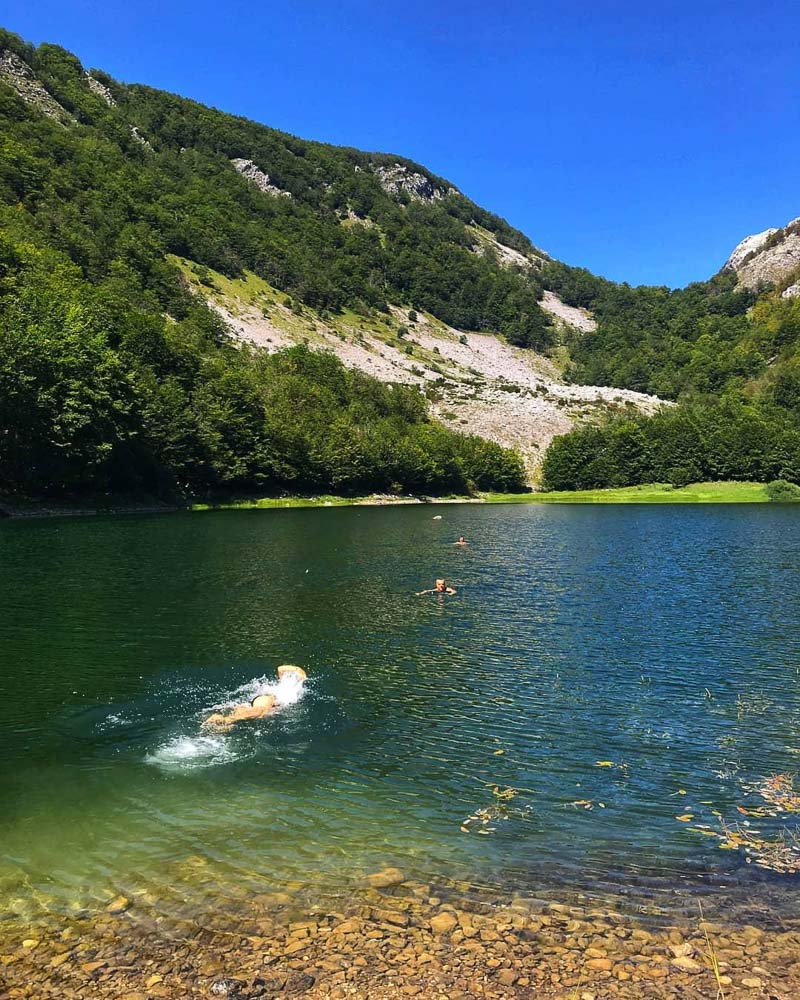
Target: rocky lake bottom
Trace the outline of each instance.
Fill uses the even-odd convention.
[[[521,895],[507,896],[458,883],[415,882],[395,867],[379,871],[327,898],[287,886],[285,891],[250,894],[216,889],[202,904],[193,899],[169,914],[146,894],[114,898],[97,912],[79,912],[30,924],[6,920],[0,930],[0,996],[22,1000],[112,998],[119,1000],[297,997],[378,1000],[400,997],[446,1000],[470,997],[569,1000],[742,997],[794,1000],[800,993],[800,916],[775,918],[753,924],[752,901],[740,900],[740,912],[728,896],[706,893],[702,902],[687,894],[681,910],[651,909],[635,915],[614,907],[615,899],[573,899],[563,902]],[[188,860],[201,884],[202,859]]]

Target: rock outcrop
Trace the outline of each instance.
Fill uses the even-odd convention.
[[[7,48],[0,52],[0,79],[12,87],[23,100],[45,115],[64,124],[72,124],[75,120],[48,92],[43,85],[36,77],[30,66],[15,53]]]
[[[116,107],[116,102],[109,88],[100,81],[93,77],[91,74],[87,73],[85,78],[89,89],[103,100],[109,107]]]
[[[135,140],[147,149],[152,150],[152,147],[149,141],[143,136],[141,134],[137,126],[130,125],[129,127],[131,134]]]
[[[231,160],[233,167],[247,180],[258,188],[262,193],[270,195],[291,198],[291,193],[281,189],[273,184],[268,174],[261,170],[252,160],[241,158],[236,158]]]
[[[384,190],[393,197],[397,197],[404,192],[410,199],[418,201],[432,201],[441,199],[450,193],[458,193],[455,188],[446,189],[437,185],[426,175],[413,171],[399,163],[389,166],[381,166],[374,168],[375,175]]]
[[[800,216],[779,229],[772,228],[747,237],[738,244],[724,266],[723,271],[733,271],[737,274],[739,286],[754,289],[767,284],[779,285],[788,279],[794,278],[800,267]],[[799,293],[790,289],[796,288],[796,283],[785,290],[784,295],[791,297]]]
[[[749,256],[758,252],[772,235],[778,232],[778,228],[769,228],[759,233],[752,234],[744,238],[734,249],[722,269],[738,271]]]

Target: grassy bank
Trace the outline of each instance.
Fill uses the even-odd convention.
[[[344,497],[334,495],[271,497],[224,498],[217,501],[178,501],[168,505],[152,498],[132,497],[108,497],[53,501],[0,497],[0,513],[13,517],[67,516],[86,516],[100,514],[151,513],[185,510],[197,511],[239,509],[275,509],[292,508],[428,504],[499,503],[617,504],[638,503],[769,503],[766,485],[752,482],[708,482],[676,488],[668,484],[651,484],[624,488],[516,494],[484,493],[476,497],[456,496],[437,498],[394,497],[387,495]]]
[[[513,495],[493,493],[484,495],[485,501],[491,503],[554,503],[587,504],[636,503],[756,503],[769,502],[765,484],[752,482],[705,482],[677,488],[669,484],[649,484],[637,486],[579,491],[557,491],[545,493],[530,493]]]

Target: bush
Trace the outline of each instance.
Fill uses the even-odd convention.
[[[768,497],[771,502],[800,502],[800,487],[785,480],[774,480],[767,484],[766,489]]]

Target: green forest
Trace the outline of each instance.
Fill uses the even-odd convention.
[[[569,341],[573,378],[578,381],[623,387],[654,393],[677,404],[650,416],[616,416],[603,426],[585,425],[552,442],[543,465],[543,486],[549,489],[579,489],[661,482],[677,485],[706,480],[785,480],[800,484],[800,298],[781,298],[781,288],[764,288],[757,293],[735,289],[735,274],[720,274],[711,280],[682,289],[618,286],[583,271],[555,263],[547,265],[547,279],[568,303],[591,308],[598,320],[598,331]]]
[[[383,489],[437,494],[485,488],[511,490],[525,485],[518,456],[482,439],[460,435],[428,420],[423,396],[345,370],[336,359],[297,349],[270,358],[232,346],[215,314],[189,293],[167,254],[181,255],[234,277],[247,267],[316,310],[386,310],[388,302],[411,304],[466,328],[499,330],[520,345],[545,346],[551,330],[537,301],[542,291],[524,275],[471,251],[465,220],[477,223],[524,250],[531,247],[525,238],[424,171],[443,196],[427,204],[389,197],[372,171],[376,163],[399,161],[308,142],[149,88],[119,85],[98,70],[93,74],[113,95],[113,105],[91,90],[78,59],[55,45],[33,48],[9,33],[0,33],[0,47],[20,57],[74,122],[47,116],[0,82],[0,482],[7,493],[143,490],[169,494],[215,490],[326,490],[345,494]],[[268,167],[271,181],[292,197],[265,197],[230,165],[239,156]],[[372,219],[373,226],[342,226],[345,211]]]

